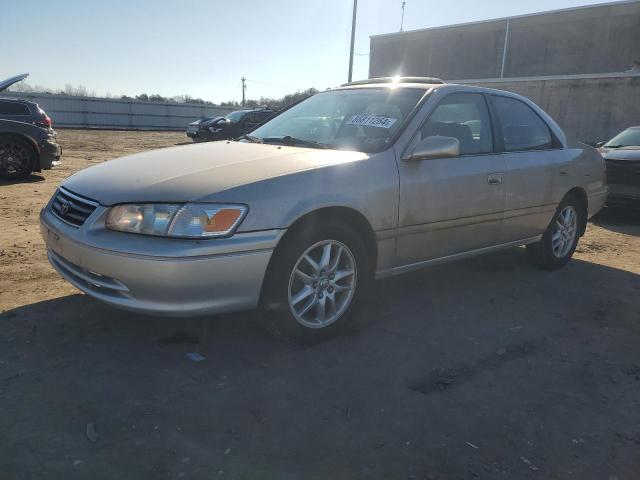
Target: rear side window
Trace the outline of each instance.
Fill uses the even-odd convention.
[[[31,115],[29,108],[26,105],[14,102],[0,101],[0,115],[15,116],[26,116]]]
[[[441,136],[457,138],[459,142],[461,155],[471,155],[484,154],[493,152],[493,139],[491,123],[484,96],[480,94],[470,93],[455,93],[447,96],[440,102],[420,130],[420,140],[430,136]]]
[[[501,125],[505,151],[519,151],[548,149],[553,148],[554,144],[550,129],[537,113],[522,101],[513,98],[498,96],[492,96],[492,102]]]

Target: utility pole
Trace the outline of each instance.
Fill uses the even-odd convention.
[[[244,77],[241,78],[242,86],[242,105],[244,108],[245,104],[245,100],[246,82],[246,78]]]
[[[403,1],[401,6],[402,12],[401,17],[400,32],[404,31],[403,30],[403,25],[405,9],[406,1]]]
[[[356,23],[357,5],[357,0],[353,0],[353,11],[352,24],[351,39],[350,54],[349,63],[348,82],[352,82],[353,62],[354,54],[355,32]]]

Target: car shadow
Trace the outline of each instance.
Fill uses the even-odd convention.
[[[293,472],[291,478],[305,478],[305,472],[327,469],[327,460],[346,476],[327,474],[316,478],[375,478],[380,454],[389,472],[405,472],[405,465],[420,465],[428,454],[439,478],[464,478],[476,449],[467,443],[479,437],[490,452],[521,441],[526,430],[535,456],[545,459],[548,472],[567,467],[553,446],[567,443],[566,432],[593,431],[593,457],[604,461],[613,431],[624,431],[630,420],[616,411],[631,412],[638,400],[628,382],[637,358],[640,275],[576,259],[557,272],[540,271],[528,265],[521,247],[375,282],[354,326],[338,338],[310,347],[297,347],[275,339],[256,324],[260,314],[250,312],[184,319],[139,315],[112,309],[85,295],[72,295],[22,306],[0,315],[0,342],[4,352],[0,360],[0,399],[5,420],[0,446],[4,448],[7,469],[26,479],[34,464],[67,479],[80,464],[89,477],[108,470],[111,477],[126,477],[143,454],[146,464],[196,473],[221,469],[248,474],[239,478],[285,478],[275,472]],[[348,475],[353,464],[372,466],[365,476]],[[559,422],[555,429],[533,429],[542,421]],[[617,403],[605,407],[599,387]],[[628,456],[636,444],[618,447]],[[309,432],[313,432],[314,451],[308,451]],[[274,475],[250,475],[254,468]],[[445,450],[439,448],[443,438],[451,438]],[[510,471],[522,466],[516,455]]]
[[[606,207],[590,220],[591,222],[598,226],[615,232],[633,236],[640,236],[640,209],[629,209],[610,207]]]
[[[35,174],[31,174],[28,178],[19,180],[6,180],[0,179],[0,186],[7,185],[21,184],[28,183],[36,183],[44,181],[45,177]]]

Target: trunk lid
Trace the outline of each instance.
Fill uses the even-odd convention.
[[[12,85],[18,82],[23,80],[29,76],[29,73],[25,73],[12,77],[11,77],[2,81],[0,81],[0,92],[4,91]]]

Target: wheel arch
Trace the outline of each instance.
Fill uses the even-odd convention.
[[[354,208],[342,206],[330,206],[328,207],[322,207],[304,214],[291,223],[286,232],[279,241],[269,262],[262,284],[260,298],[260,303],[263,303],[265,292],[265,281],[269,276],[272,271],[278,249],[285,245],[288,239],[305,230],[323,222],[339,222],[349,227],[353,228],[361,235],[367,250],[371,274],[375,272],[378,254],[376,236],[372,226],[364,215]]]
[[[586,191],[581,187],[575,187],[570,190],[567,193],[563,198],[563,202],[567,197],[573,197],[579,200],[581,207],[581,220],[579,228],[579,236],[583,236],[586,230],[586,226],[588,218],[588,197]]]
[[[12,132],[0,132],[0,138],[12,138],[24,141],[28,143],[32,148],[34,152],[36,160],[34,167],[34,171],[41,171],[40,156],[40,151],[37,142],[32,138],[28,135],[22,133]]]

